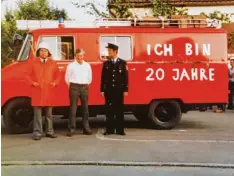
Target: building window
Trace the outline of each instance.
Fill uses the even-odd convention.
[[[119,47],[118,56],[122,59],[127,61],[132,60],[133,55],[132,52],[132,43],[131,36],[101,36],[100,41],[100,54],[102,59],[104,59],[108,54],[106,46],[109,44],[107,43],[112,43],[118,45]]]
[[[42,42],[46,42],[51,47],[49,48],[52,55],[52,58],[55,60],[72,60],[74,57],[74,38],[69,36],[42,36],[40,39],[39,43]]]

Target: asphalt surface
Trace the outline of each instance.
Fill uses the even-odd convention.
[[[145,176],[153,176],[157,175],[166,176],[184,176],[182,175],[191,176],[234,176],[234,170],[232,169],[197,168],[189,168],[167,167],[117,167],[95,166],[65,166],[67,167],[61,166],[26,166],[22,167],[14,166],[9,167],[2,167],[2,176],[19,176],[19,174],[25,176],[40,176],[44,175],[49,176],[68,176],[66,175],[73,176],[78,176],[76,175],[83,176],[122,176],[129,175],[140,176],[144,175]]]
[[[109,175],[119,174],[124,171],[129,174],[140,175],[143,173],[150,175],[156,172],[162,175],[189,175],[190,172],[196,175],[234,175],[234,113],[230,111],[229,112],[220,114],[209,112],[191,112],[184,114],[181,123],[175,128],[171,130],[159,130],[151,129],[131,116],[126,116],[126,136],[119,136],[115,135],[105,136],[102,135],[104,128],[104,117],[92,118],[90,123],[94,134],[90,136],[83,135],[81,131],[80,120],[77,121],[78,129],[76,135],[70,138],[66,136],[67,126],[67,120],[55,120],[55,130],[58,136],[57,139],[44,138],[40,141],[32,141],[32,134],[12,135],[6,134],[4,127],[2,127],[2,157],[3,173],[7,175],[16,175],[18,172],[21,175],[34,175],[35,172],[41,175],[48,172],[58,175],[71,175],[75,174],[77,170],[82,172],[78,175],[92,175],[92,173],[98,173],[95,175],[104,175],[103,170]]]

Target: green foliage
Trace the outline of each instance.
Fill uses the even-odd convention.
[[[171,17],[173,15],[187,15],[187,9],[181,8],[176,8],[173,4],[172,5],[170,0],[153,0],[152,4],[153,2],[152,11],[154,16],[157,17],[161,16],[166,17]]]
[[[112,0],[112,2],[107,6],[111,7],[109,8],[110,16],[113,18],[126,18],[133,17],[133,15],[131,11],[128,9],[131,8],[130,3],[128,1],[124,0]]]
[[[1,45],[2,45],[1,52],[1,61],[2,67],[3,67],[8,64],[14,59],[16,59],[17,56],[20,50],[21,46],[22,43],[17,45],[13,45],[13,37],[16,32],[24,37],[26,36],[26,31],[21,31],[17,29],[16,24],[16,20],[56,20],[60,17],[65,18],[63,19],[68,19],[68,17],[67,12],[63,9],[61,10],[56,7],[49,6],[49,4],[47,0],[20,0],[17,2],[18,8],[18,10],[13,11],[7,9],[5,16],[4,15],[5,19],[1,21],[1,31],[2,29],[1,38],[2,36]]]
[[[77,8],[81,9],[85,9],[85,13],[96,17],[101,17],[108,18],[109,16],[107,7],[107,3],[106,5],[103,5],[99,3],[95,3],[92,1],[88,1],[84,3],[79,2],[79,0],[76,1],[78,2],[74,1],[71,3],[77,7]]]
[[[49,15],[48,19],[55,20],[60,19],[58,18],[63,18],[65,20],[69,20],[67,13],[64,9],[58,9],[58,7],[54,7],[56,8],[50,8],[49,11]]]
[[[3,66],[11,62],[11,58],[13,57],[13,49],[12,38],[14,34],[17,30],[16,23],[12,10],[7,10],[5,16],[5,20],[2,20],[1,23],[1,60],[2,66]]]
[[[85,2],[87,3],[73,2],[73,3],[77,8],[81,8],[85,9],[85,13],[96,17],[111,18],[126,18],[131,17],[134,15],[130,12],[129,7],[130,9],[130,3],[126,0],[110,0],[112,1],[108,1],[105,5],[101,5],[100,3],[94,3],[93,1]],[[109,14],[108,12],[109,10]]]
[[[231,22],[230,17],[230,15],[225,13],[221,13],[221,12],[216,10],[216,11],[213,12],[207,15],[208,14],[202,13],[201,14],[201,15],[205,15],[207,18],[220,20],[221,21],[224,23],[230,23]]]
[[[26,0],[28,1],[19,0],[17,3],[20,10],[16,11],[16,18],[19,20],[56,20],[60,17],[67,19],[68,17],[66,12],[64,9],[60,10],[58,8],[50,7],[48,1],[46,0]]]

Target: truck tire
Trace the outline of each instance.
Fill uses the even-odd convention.
[[[33,110],[30,104],[30,99],[26,98],[16,98],[7,103],[3,111],[3,118],[6,129],[8,133],[16,134],[27,133],[32,132],[33,124]]]
[[[171,129],[173,128],[180,123],[181,117],[182,115],[180,105],[177,101],[171,100],[161,100],[159,101],[154,101],[150,104],[149,113],[148,117],[152,123],[152,125],[154,128],[163,129]]]

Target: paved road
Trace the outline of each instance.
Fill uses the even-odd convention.
[[[2,176],[17,176],[21,175],[26,176],[40,176],[44,175],[49,176],[68,176],[66,175],[73,176],[111,176],[123,176],[127,175],[128,176],[132,175],[137,176],[153,176],[157,175],[168,176],[221,176],[234,176],[234,170],[232,169],[197,168],[172,167],[118,167],[96,166],[32,166],[19,167],[17,166],[13,166],[9,167],[2,167]]]
[[[91,120],[91,124],[94,135],[88,136],[82,135],[80,125],[80,120],[77,121],[78,129],[77,134],[71,138],[66,137],[67,125],[67,120],[56,120],[55,129],[58,135],[58,139],[52,139],[44,138],[40,141],[32,141],[31,134],[13,135],[6,134],[4,128],[2,128],[2,154],[3,172],[12,175],[19,173],[33,173],[32,164],[37,165],[35,171],[42,174],[50,170],[57,173],[61,169],[61,176],[68,168],[71,175],[81,168],[83,168],[84,175],[88,175],[96,172],[101,175],[102,168],[108,172],[120,175],[116,171],[118,167],[128,165],[128,167],[120,167],[119,172],[124,172],[141,175],[144,172],[149,175],[155,172],[160,172],[163,176],[171,173],[181,175],[188,173],[197,173],[197,175],[208,175],[205,173],[213,173],[209,175],[234,175],[232,170],[227,168],[234,168],[234,113],[230,112],[223,114],[217,114],[210,112],[190,112],[184,115],[180,125],[174,129],[170,130],[158,130],[150,129],[144,124],[135,120],[131,115],[126,118],[126,130],[127,136],[122,136],[112,135],[107,137],[102,135],[104,124],[104,120],[103,116]],[[106,166],[95,167],[95,165],[100,164],[110,164],[116,167]],[[160,167],[161,165],[166,166],[177,166],[176,168]],[[208,166],[217,167],[219,168],[203,168]],[[146,168],[147,164],[155,167]],[[131,166],[141,166],[145,166],[136,168]],[[69,164],[74,166],[63,166]],[[191,166],[185,168],[180,166]],[[61,167],[56,167],[56,165],[61,165]],[[87,167],[81,167],[85,164]]]
[[[234,113],[216,114],[209,112],[200,113],[198,112],[191,112],[185,115],[180,125],[176,128],[172,130],[162,130],[146,129],[144,125],[130,116],[127,118],[126,127],[127,137],[113,135],[106,137],[102,136],[104,121],[104,117],[98,117],[98,120],[93,120],[91,125],[95,134],[91,136],[86,136],[81,134],[81,129],[78,129],[76,136],[69,138],[65,135],[66,131],[67,121],[63,120],[58,121],[55,126],[59,138],[55,139],[44,138],[40,141],[35,141],[31,140],[31,134],[15,135],[2,134],[2,161],[126,161],[157,162],[196,163],[211,163],[234,164]],[[78,126],[81,124],[78,121]]]

